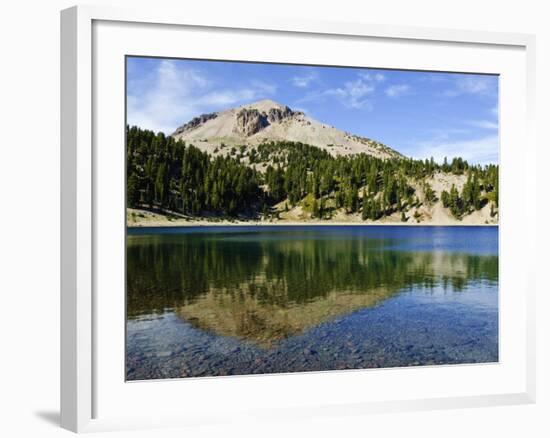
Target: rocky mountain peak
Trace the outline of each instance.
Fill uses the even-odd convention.
[[[234,133],[250,136],[255,134],[266,127],[272,124],[280,123],[286,119],[292,118],[295,115],[303,113],[292,111],[288,106],[284,106],[270,100],[263,100],[252,104],[244,106],[236,113],[236,123],[234,129]]]
[[[261,112],[267,113],[270,109],[282,109],[286,106],[279,103],[269,99],[265,99],[258,101],[243,105],[239,108],[244,108],[255,109]]]
[[[236,123],[234,127],[234,133],[241,134],[247,136],[253,135],[258,132],[265,127],[269,125],[268,119],[266,113],[260,113],[260,111],[256,109],[250,108],[242,108],[236,115]]]
[[[318,121],[300,111],[296,111],[287,106],[268,99],[266,99],[213,113],[203,114],[194,118],[177,129],[172,135],[176,139],[184,141],[212,154],[226,154],[231,152],[232,148],[237,146],[254,147],[267,142],[297,142],[321,148],[334,156],[359,154],[364,153],[381,158],[389,158],[401,156],[398,152],[376,141],[342,131],[334,127]]]
[[[202,114],[192,119],[188,122],[177,128],[172,135],[176,135],[184,133],[193,129],[203,124],[209,120],[213,119],[217,117],[218,113],[214,112],[215,113],[208,113]]]

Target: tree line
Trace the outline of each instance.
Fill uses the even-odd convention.
[[[461,192],[455,187],[441,193],[441,202],[457,219],[491,202],[493,214],[498,206],[498,165],[472,165],[459,157],[439,164],[432,159],[418,160],[406,158],[381,159],[365,154],[333,157],[325,150],[305,144],[290,142],[269,142],[253,148],[232,147],[228,154],[213,156],[179,140],[136,127],[127,127],[127,207],[176,212],[193,216],[215,215],[233,217],[242,216],[257,217],[277,214],[273,206],[284,201],[285,210],[298,205],[306,206],[313,218],[329,219],[334,211],[342,209],[347,213],[360,213],[363,219],[375,220],[398,211],[403,220],[407,220],[404,212],[423,203],[433,203],[438,200],[435,191],[425,180],[439,172],[457,175],[468,175]],[[421,193],[411,185],[413,181],[420,182]]]

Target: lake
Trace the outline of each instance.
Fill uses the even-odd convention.
[[[129,228],[127,239],[127,311],[126,364],[127,380],[133,380],[409,366],[498,362],[498,227],[363,226],[214,226],[204,227]]]

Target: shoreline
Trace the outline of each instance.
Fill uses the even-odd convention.
[[[463,221],[445,216],[430,217],[418,222],[412,218],[405,222],[400,221],[397,215],[385,217],[381,220],[362,220],[358,214],[342,217],[336,217],[331,220],[326,220],[306,218],[285,218],[261,220],[257,218],[201,217],[197,217],[178,215],[169,215],[143,210],[128,209],[126,216],[126,227],[131,228],[138,228],[211,227],[249,226],[251,227],[318,226],[373,226],[377,227],[386,226],[419,227],[469,227],[498,226],[498,221],[482,222],[471,217]]]
[[[263,227],[273,226],[277,227],[292,226],[369,226],[377,227],[390,226],[417,227],[499,227],[499,224],[454,224],[432,223],[406,223],[388,222],[384,223],[368,222],[363,223],[357,222],[299,222],[285,221],[273,222],[251,221],[243,221],[239,222],[233,221],[222,221],[218,222],[200,221],[193,221],[177,222],[175,221],[168,224],[149,223],[131,224],[126,224],[127,228],[137,229],[142,228],[185,228],[208,227],[252,226]]]

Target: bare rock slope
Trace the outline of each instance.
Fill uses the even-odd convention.
[[[342,131],[311,118],[302,112],[293,110],[288,107],[270,100],[262,100],[257,102],[219,112],[200,115],[176,129],[172,136],[176,138],[192,144],[204,151],[214,154],[228,153],[227,147],[242,146],[253,146],[272,141],[288,141],[305,143],[326,150],[334,156],[364,153],[384,159],[402,156],[398,152],[376,141]],[[219,147],[223,144],[225,148]]]

